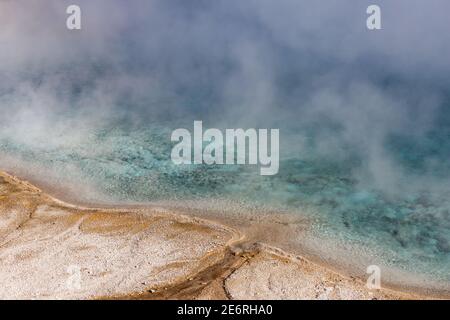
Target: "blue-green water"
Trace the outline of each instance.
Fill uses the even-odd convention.
[[[31,5],[24,1],[0,1],[1,11],[6,13],[0,33],[0,167],[16,167],[47,181],[74,186],[73,190],[88,201],[114,203],[223,199],[241,204],[313,216],[318,231],[342,242],[355,243],[364,248],[378,248],[379,258],[403,269],[431,275],[450,288],[450,40],[448,10],[449,2],[442,0],[416,1],[383,1],[383,29],[371,32],[366,29],[366,11],[369,1],[278,1],[228,0],[206,1],[156,0],[150,1],[78,0],[83,12],[83,30],[71,31],[65,29],[65,3],[53,0],[51,6]],[[170,160],[172,130],[181,127],[192,129],[193,120],[202,120],[205,128],[280,128],[280,170],[276,176],[260,176],[257,166],[174,166]]]
[[[442,157],[449,147],[449,143],[436,141],[436,132],[430,132],[423,141],[411,141],[406,137],[392,137],[386,141],[385,150],[394,150],[395,160],[405,173],[393,182],[394,190],[384,190],[370,179],[370,175],[357,173],[364,170],[366,163],[349,146],[342,157],[329,156],[318,151],[316,133],[306,132],[286,132],[280,136],[289,141],[304,141],[301,151],[294,151],[287,145],[281,145],[280,172],[274,176],[260,176],[257,166],[175,165],[170,160],[171,147],[170,134],[175,127],[167,123],[130,128],[118,126],[111,128],[96,128],[75,143],[36,143],[30,144],[17,142],[10,138],[0,139],[1,153],[15,156],[36,168],[47,168],[65,182],[75,180],[87,184],[97,192],[93,200],[121,203],[149,202],[163,200],[224,199],[281,209],[302,214],[306,209],[325,222],[322,227],[328,233],[347,241],[356,241],[360,244],[387,249],[391,254],[384,259],[391,259],[395,265],[408,270],[432,275],[437,279],[450,281],[450,190],[447,181],[448,171],[445,164],[434,166],[432,171],[426,170],[423,164],[428,156]],[[431,142],[438,144],[438,149]]]

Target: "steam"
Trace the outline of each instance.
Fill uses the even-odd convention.
[[[68,148],[85,144],[93,131],[119,123],[138,128],[148,126],[158,121],[203,120],[211,127],[280,127],[282,148],[281,157],[302,154],[306,128],[314,127],[317,155],[344,160],[349,149],[356,153],[364,164],[353,173],[360,181],[367,181],[388,194],[395,194],[399,189],[447,187],[447,183],[429,174],[412,176],[387,147],[390,137],[395,136],[423,139],[441,122],[449,102],[450,64],[449,2],[445,0],[419,1],[376,1],[382,10],[383,31],[369,32],[365,27],[365,8],[373,2],[329,0],[325,2],[296,0],[196,1],[86,1],[19,1],[0,1],[0,112],[0,137],[36,148]],[[82,31],[70,31],[65,28],[65,8],[74,2],[82,8]],[[432,168],[442,165],[441,158],[424,158],[425,167]]]

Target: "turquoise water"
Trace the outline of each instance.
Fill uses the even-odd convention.
[[[404,269],[433,275],[435,279],[450,281],[450,190],[446,180],[448,173],[445,162],[434,166],[431,172],[422,165],[428,156],[439,157],[450,148],[450,144],[436,141],[437,132],[430,132],[423,141],[412,141],[407,137],[393,136],[386,141],[386,150],[395,150],[395,159],[407,174],[397,179],[394,192],[381,189],[370,182],[369,176],[354,174],[365,167],[364,160],[349,146],[344,157],[328,156],[318,151],[316,143],[317,136],[310,132],[285,133],[284,140],[304,142],[301,152],[293,151],[282,144],[279,174],[269,177],[260,175],[257,166],[217,165],[175,166],[170,159],[171,144],[170,139],[171,130],[177,127],[167,123],[150,125],[131,129],[120,125],[113,128],[96,128],[75,144],[35,144],[20,143],[10,138],[0,139],[1,153],[12,155],[37,168],[48,168],[63,180],[69,181],[76,179],[97,191],[95,200],[122,203],[150,202],[162,200],[225,199],[285,210],[300,214],[306,210],[313,213],[325,223],[321,227],[326,233],[337,236],[345,241],[356,241],[361,245],[388,249],[389,255],[383,258]],[[435,149],[430,140],[440,146]]]
[[[87,201],[117,203],[222,199],[251,206],[312,215],[318,232],[364,248],[376,248],[383,261],[403,269],[428,274],[450,286],[450,33],[440,31],[449,29],[448,0],[383,2],[383,31],[367,32],[365,18],[368,4],[364,1],[217,1],[129,1],[79,1],[83,9],[83,29],[71,32],[65,29],[64,4],[57,1],[49,7],[34,5],[31,10],[25,2],[0,1],[8,17],[0,36],[0,167],[18,167],[46,181],[70,185]],[[182,127],[192,129],[193,120],[203,120],[205,128],[280,128],[280,170],[276,176],[260,176],[258,166],[174,166],[170,160],[172,130]]]

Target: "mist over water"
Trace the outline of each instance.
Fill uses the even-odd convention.
[[[0,112],[0,147],[2,158],[20,159],[20,165],[31,171],[51,173],[61,181],[81,185],[89,192],[90,200],[114,203],[144,203],[163,200],[224,199],[247,202],[297,212],[314,212],[324,223],[323,228],[337,237],[367,245],[386,248],[392,263],[406,269],[432,274],[436,278],[450,282],[450,35],[450,23],[446,14],[450,9],[449,1],[377,1],[382,8],[383,30],[369,33],[365,26],[366,1],[263,1],[173,1],[134,1],[125,5],[118,1],[78,1],[83,13],[83,30],[76,32],[65,30],[65,1],[49,1],[45,7],[38,1],[5,1],[0,3]],[[175,166],[170,159],[172,130],[183,127],[192,130],[193,120],[202,120],[205,128],[280,128],[280,170],[276,176],[260,176],[257,166]]]

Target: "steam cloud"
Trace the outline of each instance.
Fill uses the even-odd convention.
[[[144,126],[159,120],[208,120],[209,126],[277,127],[294,135],[285,135],[285,147],[280,152],[286,156],[304,152],[302,138],[305,128],[315,129],[316,152],[326,157],[345,158],[349,149],[356,152],[365,164],[354,174],[394,194],[405,175],[401,161],[392,155],[387,147],[391,137],[408,137],[422,142],[433,129],[450,125],[445,116],[449,104],[450,64],[450,3],[445,0],[375,1],[382,9],[382,31],[367,31],[365,8],[374,1],[302,0],[190,1],[175,0],[117,1],[107,0],[48,1],[2,0],[0,4],[0,84],[1,136],[35,147],[41,145],[67,146],[83,144],[93,129],[124,120],[131,126]],[[427,173],[443,164],[439,154],[422,159],[425,175],[418,175],[406,188],[441,188],[448,184]],[[82,8],[82,31],[70,31],[65,28],[65,8],[72,3]]]

